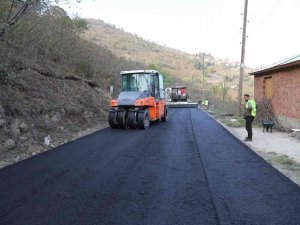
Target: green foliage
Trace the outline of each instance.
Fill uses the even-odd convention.
[[[229,117],[225,117],[221,115],[217,115],[219,116],[216,116],[221,122],[230,127],[234,127],[238,128],[239,127],[243,127],[245,126],[245,122],[243,118],[237,118],[237,119]]]
[[[216,70],[214,68],[210,67],[208,71],[211,73],[216,73]]]
[[[53,12],[52,17],[57,15],[54,13],[58,13],[58,16],[61,16],[61,12],[64,12],[64,10],[57,6],[54,6],[61,3],[68,4],[75,2],[79,4],[80,0],[20,0],[16,1],[6,0],[1,0],[0,13],[0,37],[2,36],[9,30],[14,26],[20,22],[18,21],[22,19],[29,13],[35,13],[39,15],[42,15],[50,9],[55,7],[57,10]],[[64,16],[67,16],[66,12]]]
[[[268,155],[269,159],[266,160],[273,165],[277,166],[278,165],[282,166],[285,169],[290,170],[288,171],[296,174],[296,176],[300,176],[300,163],[290,158],[286,155],[279,155],[273,152],[269,152]]]
[[[164,80],[164,87],[168,87],[171,86],[172,82],[172,77],[171,76],[168,72],[164,72],[162,73]]]
[[[224,78],[224,81],[228,82],[232,82],[233,80],[233,78],[229,76],[226,75]]]
[[[82,33],[88,29],[88,25],[87,27],[88,24],[86,20],[78,17],[75,17],[73,20],[74,28],[75,26],[75,31],[77,34],[81,34]]]
[[[195,69],[200,70],[202,70],[203,66],[203,63],[199,60],[195,58],[193,61],[193,65]]]
[[[220,91],[220,86],[218,85],[213,85],[210,90],[211,95],[215,96],[219,96],[221,89]]]
[[[159,66],[153,63],[152,63],[148,65],[148,69],[152,70],[156,70],[159,71]]]
[[[10,64],[3,62],[0,61],[0,78],[3,77],[10,79],[10,78],[14,79],[13,78],[17,77],[18,74],[16,73],[15,68],[13,68]]]
[[[93,78],[93,75],[94,71],[93,67],[90,63],[90,62],[86,60],[84,60],[77,62],[77,63],[75,67],[75,73],[76,73],[89,79]]]
[[[82,39],[80,34],[87,30],[87,21],[78,17],[71,19],[67,14],[65,10],[56,5],[48,4],[47,6],[29,11],[13,26],[7,31],[0,41],[0,50],[1,76],[10,77],[14,76],[14,70],[16,58],[24,64],[20,68],[32,67],[37,68],[38,72],[57,77],[73,74],[72,75],[83,77],[86,79],[94,79],[103,85],[114,85],[116,91],[118,91],[119,73],[122,70],[128,70],[143,67],[138,63],[119,58],[114,55],[108,50],[91,42]],[[4,19],[10,4],[4,5],[1,1],[0,8],[1,19]],[[10,1],[3,0],[7,3]]]
[[[156,70],[160,72],[162,74],[164,81],[164,87],[168,87],[171,86],[172,82],[172,77],[169,73],[165,71],[161,71],[160,66],[153,63],[152,63],[148,65],[148,69],[152,70]]]

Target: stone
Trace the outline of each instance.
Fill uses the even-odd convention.
[[[65,110],[63,107],[61,110],[61,113],[62,117],[65,116],[66,111]]]
[[[5,114],[4,115],[5,112],[3,107],[2,106],[1,104],[0,106],[0,119],[3,118],[4,118]]]
[[[5,123],[6,123],[5,119],[0,119],[0,128],[4,127]]]
[[[52,140],[51,139],[50,135],[46,135],[48,136],[44,137],[44,144],[45,146],[49,146]]]
[[[53,128],[53,124],[51,120],[51,118],[47,113],[45,116],[45,120],[44,121],[45,127],[46,129],[50,129]]]
[[[28,137],[26,136],[20,136],[20,141],[23,142],[27,141],[28,139]]]
[[[296,132],[294,136],[295,138],[300,139],[300,132]]]
[[[54,123],[56,123],[60,121],[61,119],[61,114],[59,112],[55,112],[51,118],[51,121]]]
[[[0,168],[2,168],[9,165],[9,162],[0,161]]]
[[[23,132],[27,132],[28,130],[28,126],[25,122],[21,122],[21,124],[19,126],[20,131]]]
[[[10,133],[14,139],[18,139],[21,133],[19,129],[12,129],[11,128]]]
[[[50,120],[50,115],[46,114],[44,116],[45,120]]]
[[[18,138],[20,135],[20,131],[19,127],[20,121],[19,119],[14,119],[10,126],[10,132],[12,136],[14,139],[18,139]]]
[[[10,124],[16,127],[18,127],[20,124],[20,120],[18,119],[13,119],[12,123]]]
[[[4,144],[4,148],[9,149],[13,149],[16,145],[14,140],[10,139],[9,139],[5,141]]]

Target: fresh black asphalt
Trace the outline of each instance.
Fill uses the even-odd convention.
[[[168,123],[153,123],[148,130],[114,130],[107,128],[39,155],[0,170],[0,225],[42,225],[47,224],[60,225],[138,225],[182,225],[211,224],[246,225],[250,224],[291,225],[300,224],[300,188],[272,167],[240,141],[227,132],[224,128],[199,109],[169,109],[170,119]]]

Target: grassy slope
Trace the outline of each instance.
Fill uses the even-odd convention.
[[[108,24],[100,20],[88,19],[89,24],[89,28],[85,35],[85,38],[105,47],[117,55],[124,58],[140,62],[146,65],[155,64],[163,72],[167,72],[173,78],[171,83],[178,83],[185,82],[185,84],[196,89],[202,88],[202,71],[195,68],[194,63],[195,55],[185,53],[179,50],[169,48],[143,39],[133,34],[129,33],[117,28],[113,25]],[[239,71],[238,67],[227,66],[226,62],[216,65],[212,65],[207,68],[207,76],[205,79],[205,84],[206,88],[210,88],[211,86],[220,84],[226,75],[231,79],[225,83],[228,86],[232,86],[229,92],[230,96],[234,98],[236,97]],[[245,78],[244,91],[253,95],[253,77]],[[209,60],[212,64],[219,60],[210,55]]]

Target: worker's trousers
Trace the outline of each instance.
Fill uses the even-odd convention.
[[[245,121],[246,119],[246,129],[248,133],[248,138],[251,139],[252,139],[253,134],[252,131],[252,123],[254,119],[254,117],[252,116],[246,116]]]

